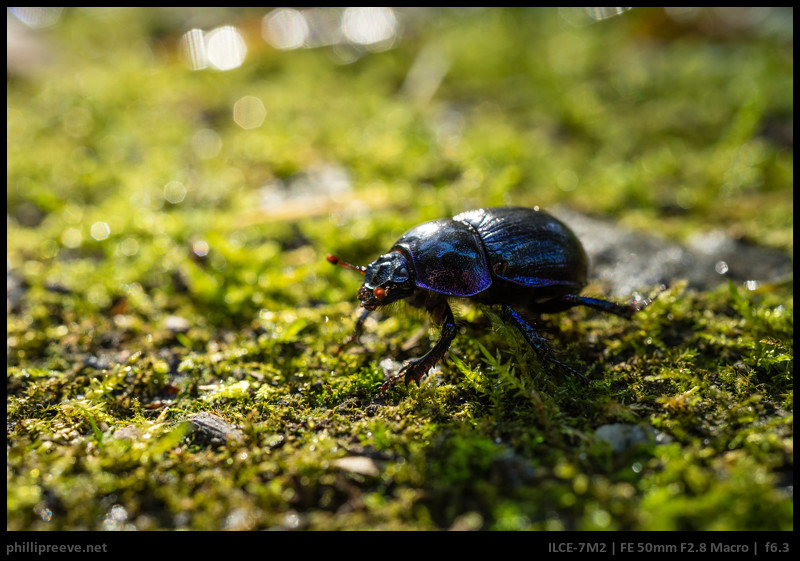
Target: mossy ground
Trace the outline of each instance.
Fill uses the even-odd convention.
[[[234,22],[248,38],[246,63],[231,72],[189,71],[180,59],[179,37],[191,27],[188,12],[71,10],[56,27],[38,32],[51,52],[46,70],[8,77],[7,529],[264,529],[793,529],[793,279],[748,288],[727,283],[706,292],[689,291],[679,279],[632,322],[579,309],[545,319],[558,357],[588,373],[591,387],[541,362],[491,310],[458,305],[462,330],[444,364],[416,387],[375,390],[384,375],[381,359],[418,357],[436,339],[423,317],[400,308],[380,322],[368,323],[362,346],[336,357],[333,351],[352,329],[359,276],[327,264],[326,252],[367,264],[413,224],[485,205],[563,205],[678,241],[711,227],[763,246],[793,252],[793,41],[764,25],[708,31],[697,22],[670,20],[660,10],[638,10],[587,27],[566,27],[553,10],[486,10],[405,16],[406,36],[393,48],[340,65],[326,48],[278,52],[259,39],[260,12],[217,13],[217,25]],[[672,439],[615,452],[593,435],[598,426],[614,423],[647,424]],[[188,416],[210,410],[242,430],[244,441],[215,446],[186,436]],[[446,74],[431,98],[408,85],[409,68],[432,57],[445,61]],[[268,111],[263,126],[247,131],[232,121],[233,105],[245,95],[260,98]],[[314,190],[314,178],[328,170],[345,183],[341,191]],[[215,156],[191,140],[210,137],[222,147]]]

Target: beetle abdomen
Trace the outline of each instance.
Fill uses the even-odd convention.
[[[570,229],[551,215],[541,210],[521,207],[503,207],[467,211],[453,218],[457,221],[473,226],[484,246],[492,272],[498,277],[517,284],[530,287],[552,288],[554,292],[561,293],[577,292],[585,286],[587,274],[587,258],[581,243]]]
[[[491,278],[481,242],[476,231],[465,223],[447,219],[441,219],[422,224],[410,230],[399,239],[393,249],[403,250],[407,257],[411,259],[416,276],[417,287],[452,296],[469,297],[483,291],[491,285]]]

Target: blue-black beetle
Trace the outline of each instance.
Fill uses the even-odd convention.
[[[365,267],[348,264],[331,255],[327,257],[329,262],[361,272],[366,277],[357,295],[365,311],[359,317],[352,335],[338,350],[357,340],[368,314],[378,308],[402,299],[415,306],[424,307],[442,327],[441,336],[432,349],[421,358],[409,360],[400,371],[381,386],[382,390],[401,377],[418,382],[443,357],[458,331],[447,298],[466,298],[484,304],[501,306],[502,316],[517,328],[541,359],[553,363],[586,380],[581,373],[555,359],[547,342],[523,317],[526,312],[532,314],[560,312],[577,305],[582,305],[629,318],[653,300],[637,299],[626,305],[578,295],[586,284],[588,260],[580,241],[566,225],[539,208],[502,207],[467,211],[449,219],[436,220],[419,225],[405,233],[389,251]]]

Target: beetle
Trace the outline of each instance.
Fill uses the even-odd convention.
[[[401,236],[389,251],[366,266],[351,265],[334,255],[327,255],[328,262],[363,273],[365,279],[357,294],[363,311],[357,321],[352,335],[339,347],[339,351],[358,339],[368,315],[374,310],[400,300],[406,300],[413,306],[425,308],[442,327],[439,339],[425,356],[407,361],[399,372],[381,384],[381,390],[403,377],[406,384],[412,380],[417,383],[443,357],[458,332],[449,302],[450,298],[465,298],[485,305],[500,305],[502,318],[516,327],[541,359],[562,368],[588,382],[583,374],[556,359],[550,346],[525,317],[529,314],[556,313],[580,305],[628,318],[650,304],[652,299],[635,298],[628,305],[579,295],[587,283],[588,259],[580,241],[565,224],[538,207],[497,207],[466,211],[449,219],[440,219],[418,225]]]

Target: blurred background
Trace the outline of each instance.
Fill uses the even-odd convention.
[[[315,438],[308,466],[337,453],[321,444],[308,411],[357,401],[356,419],[368,405],[359,401],[381,376],[376,359],[392,353],[380,341],[410,334],[409,324],[395,323],[371,340],[374,363],[336,362],[330,352],[351,330],[359,277],[329,266],[326,253],[363,265],[385,252],[404,231],[421,222],[484,206],[519,205],[549,208],[578,231],[595,263],[593,277],[617,298],[666,280],[708,291],[731,280],[733,304],[708,305],[726,319],[731,308],[752,310],[738,294],[780,284],[765,331],[792,313],[793,199],[793,10],[789,8],[211,8],[8,8],[7,12],[7,362],[9,373],[9,528],[174,528],[326,527],[301,514],[331,497],[349,497],[354,485],[324,487],[328,463],[303,480],[284,448],[289,468],[259,467],[272,487],[242,493],[223,491],[214,503],[192,505],[160,495],[171,461],[128,479],[132,450],[110,444],[115,429],[129,423],[155,431],[161,410],[178,397],[170,418],[214,404],[251,432],[250,464],[285,441],[265,434],[298,421],[297,438]],[[548,514],[528,511],[502,526],[502,506],[469,519],[470,505],[451,513],[463,491],[439,492],[437,474],[413,475],[425,464],[402,443],[410,461],[396,464],[408,494],[369,504],[420,504],[409,498],[428,480],[427,494],[445,506],[430,509],[439,527],[523,527],[532,520],[541,528],[706,528],[715,519],[725,528],[791,526],[791,503],[776,491],[772,504],[748,477],[769,463],[761,457],[735,465],[755,496],[739,501],[745,491],[720,484],[722,500],[695,517],[613,514],[612,506],[649,491],[646,483],[627,484],[631,469],[618,478],[584,480],[584,492],[539,483]],[[696,318],[683,324],[689,335],[654,340],[671,368],[676,340],[690,347],[680,360],[718,360],[718,345],[743,339],[740,331],[696,341]],[[791,428],[788,435],[757,441],[776,453],[775,473],[791,473]],[[652,414],[683,446],[695,441],[679,415],[657,407]],[[554,402],[544,400],[524,424],[541,439],[561,437],[541,417]],[[556,474],[582,468],[565,428],[567,462],[556,456],[539,459]],[[393,431],[372,422],[363,443],[394,451]],[[490,457],[504,431],[489,422],[474,461]],[[675,504],[683,489],[712,494],[691,477],[671,495],[652,495],[651,505]],[[791,318],[773,371],[791,388],[782,366],[791,361]],[[593,422],[607,413],[552,415],[553,423]],[[479,365],[480,354],[469,337],[454,347]],[[748,376],[730,385],[732,395],[756,391]],[[700,400],[696,379],[673,391]],[[662,461],[702,456],[700,443]],[[642,482],[662,468],[637,460]],[[787,488],[785,478],[773,485],[771,472],[757,480],[771,490]],[[791,389],[770,398],[791,408]],[[736,377],[734,352],[720,368]],[[147,457],[161,457],[178,440],[165,443]],[[728,450],[710,429],[704,442]],[[521,465],[503,451],[497,465]],[[725,507],[730,496],[750,514]],[[430,454],[456,457],[437,443]],[[157,497],[158,507],[138,502],[140,496]],[[567,397],[559,406],[571,412],[575,397]],[[42,438],[65,445],[44,450]],[[284,512],[289,495],[298,514]],[[415,525],[431,522],[414,510]],[[738,398],[719,409],[734,412]]]

